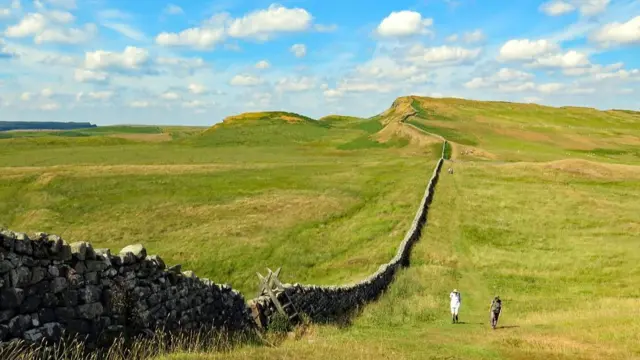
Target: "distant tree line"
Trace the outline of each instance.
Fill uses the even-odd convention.
[[[34,122],[12,121],[0,121],[0,131],[19,130],[65,130],[85,128],[93,128],[98,126],[87,122]]]

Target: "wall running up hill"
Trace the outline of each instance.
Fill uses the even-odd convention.
[[[124,333],[134,334],[147,330],[165,329],[171,331],[197,328],[201,326],[232,330],[245,330],[267,325],[276,311],[270,297],[259,297],[246,303],[242,295],[228,286],[215,284],[207,279],[199,279],[190,271],[182,272],[179,265],[167,268],[159,256],[148,256],[143,246],[138,244],[126,247],[114,256],[106,249],[95,249],[87,242],[68,244],[58,236],[39,233],[31,238],[25,234],[2,230],[0,234],[0,343],[15,339],[21,339],[33,342],[60,339],[62,332],[83,337],[91,344],[100,344]],[[339,286],[286,285],[286,292],[299,310],[317,321],[330,320],[350,312],[381,295],[394,279],[400,268],[408,265],[412,247],[419,239],[424,225],[443,161],[442,155],[434,170],[412,224],[393,259],[370,276],[355,284]]]
[[[400,245],[394,258],[386,264],[381,265],[377,272],[354,284],[333,286],[322,286],[293,284],[283,284],[285,291],[299,312],[308,315],[312,321],[325,322],[335,320],[356,310],[363,305],[379,297],[393,281],[401,268],[409,265],[410,255],[414,244],[419,240],[427,218],[429,208],[444,160],[447,143],[446,140],[443,144],[442,154],[432,174],[412,224]],[[262,327],[268,327],[269,322],[277,312],[275,305],[269,296],[261,296],[249,301],[249,305],[256,323]],[[284,295],[280,294],[279,300],[284,301]]]

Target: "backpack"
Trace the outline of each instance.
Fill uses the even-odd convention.
[[[500,312],[501,308],[501,300],[493,300],[491,308],[492,311],[498,313],[496,312]]]

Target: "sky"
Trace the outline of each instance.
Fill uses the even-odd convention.
[[[640,109],[640,0],[396,0],[392,1],[350,0],[281,0],[277,2],[258,0],[135,0],[0,0],[0,121],[86,121],[100,125],[121,124],[212,125],[227,116],[250,111],[286,110],[314,117],[336,114],[369,117],[386,110],[398,96],[412,95],[537,103],[554,106],[585,106],[603,109]]]

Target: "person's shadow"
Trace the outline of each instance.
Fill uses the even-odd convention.
[[[520,326],[515,325],[512,325],[508,326],[497,326],[496,329],[506,329],[515,328],[519,328]]]

